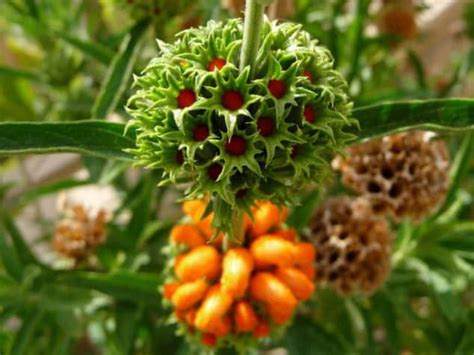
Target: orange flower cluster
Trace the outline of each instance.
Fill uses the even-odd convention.
[[[286,216],[286,210],[282,210],[268,202],[259,203],[253,210],[253,223],[248,217],[245,224],[246,238],[244,245],[221,252],[221,237],[211,243],[205,242],[214,235],[211,226],[212,214],[201,220],[206,205],[198,200],[184,203],[183,210],[192,219],[192,223],[177,225],[172,229],[170,237],[173,243],[185,245],[187,250],[175,258],[174,265],[175,280],[166,284],[163,291],[165,298],[172,303],[178,320],[187,324],[190,332],[200,331],[202,344],[214,346],[219,339],[227,335],[253,334],[255,338],[267,337],[272,325],[283,325],[291,319],[298,302],[309,299],[315,290],[315,248],[311,243],[298,242],[295,230],[283,227]]]

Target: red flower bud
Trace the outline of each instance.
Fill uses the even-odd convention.
[[[271,136],[274,130],[274,122],[272,118],[270,117],[260,117],[257,122],[257,126],[260,132],[261,136],[266,137]]]
[[[226,65],[226,60],[222,58],[215,58],[208,63],[208,71],[220,70],[221,69]]]
[[[241,93],[235,90],[229,90],[224,93],[222,97],[222,105],[227,109],[231,111],[235,111],[240,109],[243,105],[244,103],[244,99]]]
[[[270,92],[275,98],[279,99],[286,95],[286,85],[284,81],[280,80],[270,80],[268,84],[268,88]]]
[[[239,136],[234,136],[230,138],[230,140],[225,143],[225,148],[226,150],[230,155],[237,156],[243,155],[245,152],[247,147],[247,143],[243,137]]]
[[[195,141],[202,141],[206,140],[209,135],[209,129],[207,125],[203,124],[198,124],[200,125],[195,126],[193,132],[193,137]]]
[[[179,94],[177,98],[177,103],[178,107],[182,109],[193,105],[196,101],[196,94],[190,89],[183,89]]]

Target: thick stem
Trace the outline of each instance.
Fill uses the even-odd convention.
[[[240,70],[243,70],[246,66],[250,66],[250,79],[253,78],[255,72],[256,62],[260,41],[260,34],[263,22],[265,5],[270,1],[260,0],[247,0],[245,14],[243,42],[240,64]]]

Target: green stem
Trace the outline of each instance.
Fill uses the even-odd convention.
[[[243,70],[245,67],[250,66],[250,79],[252,78],[255,72],[256,62],[259,46],[260,38],[260,34],[263,22],[264,11],[265,7],[270,1],[266,0],[247,0],[245,15],[243,43],[240,64],[240,70]]]

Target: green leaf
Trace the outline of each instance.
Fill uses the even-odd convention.
[[[292,355],[327,355],[348,354],[347,350],[337,337],[326,330],[320,325],[306,318],[301,317],[297,317],[294,321],[293,325],[289,328],[284,339],[283,339],[282,344],[288,351]]]
[[[36,123],[0,123],[0,155],[27,154],[39,154],[68,152],[85,154],[107,158],[130,160],[131,156],[122,150],[134,147],[135,141],[134,132],[129,129],[124,136],[124,125],[110,122],[88,120],[79,122],[55,123],[46,122]]]
[[[354,117],[358,119],[361,127],[360,132],[353,132],[358,135],[357,141],[361,141],[373,138],[415,129],[422,129],[440,131],[464,131],[474,129],[474,99],[455,99],[414,100],[394,102],[390,102],[357,108],[353,112]]]
[[[460,189],[462,181],[469,171],[469,167],[473,151],[474,153],[474,133],[469,133],[464,139],[459,149],[456,154],[455,158],[452,164],[450,171],[450,178],[451,184],[449,189],[444,203],[442,207],[437,214],[438,216],[445,212],[452,204],[456,199],[456,197]]]
[[[19,282],[21,281],[23,273],[23,266],[13,245],[8,237],[6,232],[3,227],[0,226],[0,259],[6,272],[14,279]]]
[[[151,209],[155,195],[154,193],[155,189],[155,185],[150,177],[146,176],[140,185],[141,189],[138,196],[138,200],[136,204],[132,209],[132,217],[127,227],[127,234],[136,241],[140,239],[147,225],[147,222],[149,219]]]
[[[32,339],[32,337],[35,332],[40,325],[40,321],[42,317],[42,312],[38,310],[33,310],[35,311],[31,311],[29,315],[23,319],[22,325],[15,338],[12,346],[10,354],[13,355],[21,355],[25,354],[28,345]]]
[[[418,55],[414,50],[410,49],[408,51],[408,58],[412,65],[417,79],[418,85],[420,90],[426,90],[428,86],[426,82],[426,76],[422,61]]]
[[[38,7],[35,0],[24,0],[25,4],[28,9],[29,12],[32,17],[37,18],[39,17],[39,14]]]
[[[57,36],[70,45],[74,47],[80,51],[85,55],[105,65],[109,65],[113,58],[113,52],[108,48],[100,44],[88,41],[83,40],[70,35],[66,33],[56,32]]]
[[[9,334],[5,333],[1,332],[3,333],[0,333],[0,354],[7,354],[9,353],[8,350],[10,347],[11,340],[11,336]]]
[[[443,235],[440,239],[440,245],[444,247],[452,250],[470,252],[474,253],[474,222],[470,221],[469,222],[461,223],[451,228],[450,229],[447,234]]]
[[[352,25],[351,33],[352,47],[352,52],[350,56],[351,59],[350,64],[350,70],[348,76],[348,83],[351,84],[353,80],[357,77],[357,75],[360,71],[360,64],[361,54],[364,44],[364,36],[365,24],[368,16],[368,12],[370,1],[368,0],[358,0],[356,4],[356,13],[354,17],[354,22]]]
[[[12,78],[17,79],[24,79],[37,82],[41,82],[42,81],[40,75],[34,72],[25,70],[18,69],[2,66],[0,66],[0,77]]]
[[[121,354],[131,354],[132,347],[133,345],[133,341],[137,331],[137,325],[140,313],[136,306],[131,305],[123,302],[118,304],[115,312],[116,326],[115,341],[117,345],[117,348]]]
[[[128,35],[124,39],[121,44],[120,49],[109,68],[106,78],[93,108],[92,117],[98,119],[104,118],[114,110],[125,89],[130,78],[134,63],[138,53],[140,41],[149,26],[149,20],[145,19],[133,27]]]
[[[20,260],[24,265],[29,263],[39,265],[37,258],[33,254],[15,223],[9,216],[4,214],[5,215],[0,215],[1,223],[5,230],[9,235],[18,256]]]
[[[73,287],[87,288],[96,290],[120,300],[135,302],[142,302],[154,304],[159,304],[160,300],[160,295],[158,292],[158,287],[160,280],[159,275],[142,273],[134,274],[129,272],[122,271],[111,274],[106,274],[91,272],[71,272],[58,275],[56,282]]]
[[[295,228],[300,231],[307,226],[317,205],[321,201],[322,195],[321,189],[316,189],[310,192],[307,196],[304,196],[303,200],[300,205],[295,207],[292,211],[288,219],[287,223],[291,226]]]
[[[374,307],[380,315],[384,324],[387,335],[387,339],[390,346],[390,351],[392,355],[400,354],[400,333],[398,327],[397,321],[396,306],[390,297],[390,293],[383,291],[375,294],[372,299],[374,303]]]

